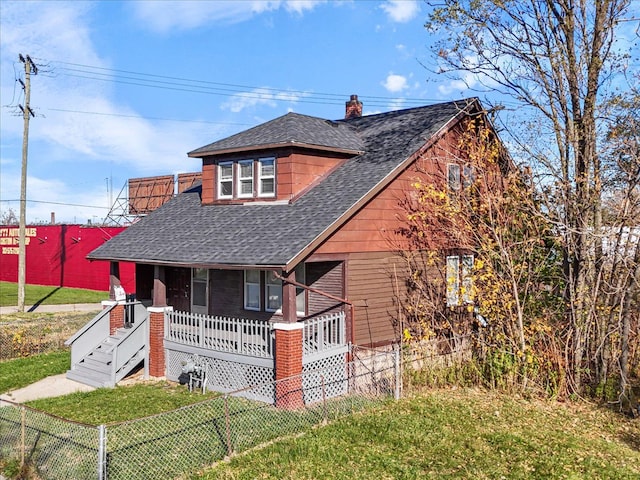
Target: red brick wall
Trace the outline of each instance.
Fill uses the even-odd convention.
[[[156,308],[150,307],[149,312],[149,375],[153,377],[164,377],[166,374],[166,368],[164,344],[164,308]]]
[[[295,329],[285,329],[275,326],[275,366],[276,388],[276,406],[282,408],[293,409],[304,406],[302,386],[303,354],[302,335],[303,329],[297,328],[297,324],[293,324]]]
[[[110,333],[111,335],[115,334],[116,330],[124,326],[124,305],[120,304],[116,304],[110,313]]]

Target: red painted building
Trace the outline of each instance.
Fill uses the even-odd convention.
[[[121,232],[126,227],[103,227],[97,226],[60,224],[27,226],[26,231],[26,283],[31,284],[79,288],[108,291],[110,268],[109,261],[90,261],[86,258],[87,254]],[[0,225],[0,281],[17,282],[18,276],[18,254],[19,228],[15,225]],[[127,293],[135,293],[135,264],[121,263],[120,274],[122,278],[122,285]]]

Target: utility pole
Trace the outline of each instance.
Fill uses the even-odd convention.
[[[26,194],[27,172],[28,140],[29,124],[30,116],[35,116],[30,107],[30,82],[31,72],[35,75],[38,71],[36,66],[27,54],[25,59],[22,54],[19,54],[20,61],[25,64],[25,81],[23,85],[25,93],[25,106],[19,105],[23,113],[24,125],[22,155],[21,188],[20,201],[19,236],[19,247],[18,254],[19,258],[18,271],[18,312],[24,312],[25,302],[26,255]]]

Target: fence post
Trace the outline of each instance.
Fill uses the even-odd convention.
[[[401,397],[402,376],[401,372],[400,351],[400,346],[395,344],[394,349],[394,366],[395,382],[394,399],[398,401]]]
[[[326,399],[326,395],[325,380],[324,375],[320,375],[321,379],[322,391],[323,411],[323,415],[324,417],[323,422],[325,425],[328,423],[327,404]]]
[[[24,406],[21,406],[21,444],[20,446],[21,462],[20,464],[23,468],[25,464],[25,459],[26,427],[26,410]]]
[[[106,473],[106,458],[107,434],[105,425],[100,425],[98,428],[99,439],[98,440],[98,480],[104,480],[107,478]]]
[[[233,449],[231,443],[230,420],[228,400],[229,396],[227,393],[224,397],[225,401],[225,424],[227,444],[227,452],[229,457],[233,453]]]

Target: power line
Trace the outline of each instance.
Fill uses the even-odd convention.
[[[155,117],[148,117],[137,115],[122,114],[114,113],[96,112],[73,110],[66,109],[48,108],[47,111],[55,111],[69,113],[73,113],[93,115],[108,116],[143,119],[148,120],[168,121],[175,122],[195,123],[212,124],[231,125],[242,126],[250,126],[254,124],[235,122],[209,121],[203,120],[193,120],[175,119]]]
[[[341,105],[349,95],[323,92],[313,92],[291,89],[287,90],[268,87],[260,87],[247,85],[200,80],[115,69],[58,61],[51,62],[80,68],[59,67],[57,70],[64,76],[153,88],[230,97],[235,96],[253,99],[265,99],[275,101],[294,101],[302,103],[309,103],[329,105]],[[406,105],[423,105],[427,103],[442,101],[440,99],[430,98],[388,97],[358,94],[360,98],[370,106],[377,107],[386,107],[391,103],[400,101]]]
[[[175,83],[178,82],[186,82],[190,83],[199,88],[206,88],[237,93],[245,93],[246,89],[253,90],[261,90],[273,93],[277,95],[281,94],[300,95],[311,95],[316,98],[321,99],[332,100],[338,103],[343,102],[348,95],[342,93],[338,94],[334,93],[317,92],[311,93],[307,91],[291,89],[287,90],[268,87],[259,87],[241,84],[226,83],[203,80],[153,74],[138,72],[127,70],[111,69],[107,68],[66,62],[55,62],[62,64],[110,72],[122,73],[130,75],[135,75],[135,77],[121,77],[127,79],[133,79],[164,84],[185,85],[184,83]],[[120,75],[107,74],[85,70],[71,69],[63,67],[62,70],[76,71],[82,73],[88,73],[98,75],[110,75],[116,77]],[[396,99],[392,97],[374,96],[361,96],[370,100],[379,100],[386,101]],[[438,101],[435,99],[428,99],[422,98],[412,99],[408,98],[405,100],[418,102],[431,101]],[[165,80],[150,80],[156,78]],[[204,86],[198,87],[198,83]],[[144,78],[149,76],[151,79]]]
[[[46,204],[77,207],[92,208],[104,209],[108,209],[111,207],[98,206],[92,205],[78,204],[62,202],[45,201],[33,200],[27,200],[28,203],[33,203]],[[0,202],[5,202],[9,203],[14,202],[20,202],[16,199],[11,199],[7,200],[3,199]]]

